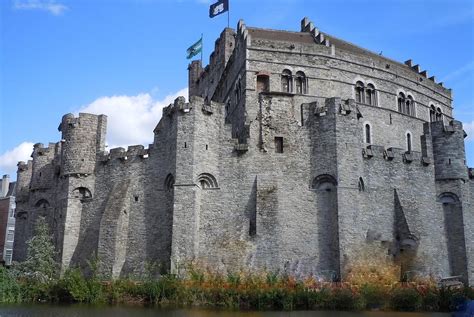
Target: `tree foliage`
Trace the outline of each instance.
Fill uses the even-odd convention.
[[[27,257],[25,261],[20,264],[20,270],[26,277],[30,277],[40,282],[45,283],[57,277],[58,273],[58,265],[56,261],[56,253],[51,234],[50,229],[46,220],[44,217],[39,217],[36,222],[34,235],[31,239],[27,241]]]

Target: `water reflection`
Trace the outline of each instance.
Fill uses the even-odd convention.
[[[130,317],[134,316],[145,317],[151,316],[168,317],[447,317],[451,314],[439,313],[410,313],[388,312],[347,312],[325,311],[307,311],[277,312],[240,312],[192,309],[180,309],[182,310],[171,309],[135,307],[113,306],[99,306],[71,305],[67,306],[53,305],[12,305],[10,306],[0,306],[0,317],[85,317]]]

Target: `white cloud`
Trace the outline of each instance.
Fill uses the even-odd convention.
[[[58,3],[54,0],[15,0],[13,4],[13,8],[19,10],[39,10],[46,11],[56,16],[61,15],[69,8],[62,4]]]
[[[162,109],[172,103],[177,96],[188,96],[188,89],[185,88],[173,94],[168,95],[162,100],[157,101],[148,93],[142,93],[135,96],[129,96],[125,95],[100,97],[91,103],[81,108],[78,112],[82,112],[107,115],[107,142],[110,148],[121,146],[125,148],[130,145],[142,144],[146,146],[153,141],[153,130],[161,118],[162,113]]]
[[[24,142],[12,149],[0,155],[0,170],[5,174],[10,174],[11,178],[12,179],[16,178],[17,162],[22,161],[26,162],[30,157],[33,151],[33,147],[34,143],[28,142]]]
[[[467,136],[466,141],[474,141],[474,121],[473,121],[469,123],[463,123],[463,125],[464,131],[468,134],[468,138]]]

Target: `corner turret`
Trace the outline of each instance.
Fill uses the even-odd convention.
[[[62,121],[58,129],[62,134],[62,151],[61,176],[66,176],[72,174],[92,174],[94,171],[97,155],[105,150],[105,141],[107,117],[104,115],[97,115],[82,113],[81,112],[77,118],[70,114],[63,115]]]

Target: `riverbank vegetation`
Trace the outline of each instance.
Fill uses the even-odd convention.
[[[439,288],[433,280],[427,279],[414,280],[410,282],[398,282],[396,266],[378,263],[361,263],[351,268],[343,282],[324,282],[314,277],[298,278],[285,273],[263,272],[239,272],[220,274],[207,270],[202,270],[193,265],[186,267],[187,274],[180,278],[172,274],[157,275],[156,269],[139,276],[108,281],[101,278],[97,270],[97,260],[90,263],[91,272],[87,277],[78,269],[69,269],[59,278],[57,263],[53,261],[54,253],[45,222],[41,219],[36,227],[36,237],[28,242],[28,257],[26,261],[9,268],[0,267],[0,303],[18,303],[23,302],[136,304],[182,307],[193,306],[233,309],[272,310],[362,310],[373,309],[411,311],[451,311],[466,298],[474,299],[474,289],[465,287],[453,289]]]

